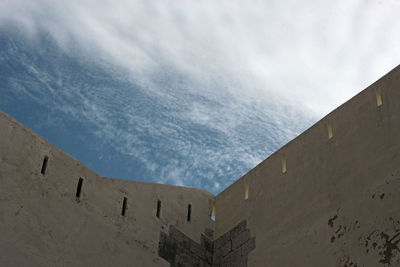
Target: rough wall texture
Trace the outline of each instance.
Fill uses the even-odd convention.
[[[208,229],[213,229],[213,222],[209,216],[212,202],[214,197],[207,192],[195,189],[105,178],[101,177],[44,140],[5,114],[0,114],[0,266],[169,266],[169,262],[158,256],[159,232],[168,229],[172,225],[199,244],[201,235]],[[79,178],[83,178],[80,196],[76,196]],[[191,205],[191,221],[187,222],[187,207]],[[48,156],[46,169],[42,175],[43,159]],[[122,216],[123,199],[126,198],[125,216]],[[161,203],[159,217],[156,216],[158,199]]]
[[[213,259],[213,250],[212,231],[207,231],[208,236],[204,235],[201,235],[201,243],[199,244],[191,239],[180,231],[175,227],[171,225],[169,231],[169,236],[163,232],[160,233],[159,250],[159,256],[163,258],[169,262],[171,267],[189,267],[193,266],[206,267],[211,267]]]
[[[0,266],[215,266],[291,266],[400,266],[400,69],[397,67],[272,155],[216,197],[202,190],[106,178],[101,177],[27,129],[4,113],[0,113]],[[213,204],[216,208],[216,222],[210,219]],[[190,221],[187,213],[190,204]]]
[[[398,67],[328,115],[309,129],[276,152],[216,197],[216,213],[215,236],[219,237],[239,222],[246,219],[249,228],[255,237],[256,248],[248,254],[248,266],[400,266],[400,229],[399,225],[400,213],[400,67]],[[248,184],[248,199],[245,201],[246,179]],[[286,161],[286,171],[282,171],[282,161]],[[328,136],[331,128],[332,137]]]
[[[255,237],[251,237],[249,229],[246,228],[248,223],[244,220],[214,241],[214,257],[213,266],[216,267],[230,266],[245,267],[247,266],[247,261],[248,255],[255,247]]]

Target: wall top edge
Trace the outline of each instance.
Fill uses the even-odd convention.
[[[321,124],[324,120],[325,121],[339,110],[343,109],[346,105],[353,101],[363,94],[369,89],[373,87],[377,84],[398,72],[400,72],[400,64],[391,70],[359,92],[355,95],[340,105],[324,116],[311,126],[305,130],[300,134],[282,146],[263,160],[253,168],[246,173],[231,184],[218,194],[215,196],[216,198],[223,194],[223,193],[227,191],[234,185],[242,180],[247,176],[257,169],[261,167],[264,162],[282,152],[288,146],[302,138],[309,132],[314,128]]]
[[[104,178],[105,181],[108,181],[122,183],[127,185],[132,184],[137,184],[150,185],[167,188],[178,188],[204,194],[211,198],[215,197],[213,194],[205,190],[196,188],[182,186],[178,186],[166,184],[146,182],[120,178],[103,177],[80,161],[75,158],[53,144],[50,141],[39,135],[29,128],[8,114],[1,110],[0,111],[0,117],[4,118],[12,124],[14,124],[18,127],[26,131],[30,134],[46,143],[50,145],[52,149],[56,150],[64,155],[69,158],[78,163],[83,167],[89,170],[99,177]]]
[[[324,121],[338,110],[342,109],[347,104],[357,98],[367,90],[372,87],[376,84],[385,79],[386,79],[395,73],[400,71],[400,64],[394,68],[380,78],[348,100],[339,106],[319,120],[300,134],[281,147],[271,154],[265,159],[258,164],[253,168],[230,185],[217,195],[214,195],[207,190],[189,187],[157,183],[147,182],[118,178],[104,177],[100,175],[84,164],[56,146],[49,141],[43,137],[37,134],[32,130],[23,124],[18,121],[8,114],[1,110],[0,111],[0,116],[13,123],[17,125],[31,134],[49,144],[55,149],[62,153],[68,157],[76,161],[80,164],[93,172],[99,176],[109,181],[116,181],[120,183],[132,184],[132,183],[157,186],[169,188],[177,188],[199,192],[205,193],[211,197],[217,197],[219,196],[228,190],[235,184],[241,180],[252,172],[258,168],[266,161],[272,157],[279,153],[287,147],[292,143],[298,140],[306,135],[312,128],[317,127],[320,123]]]
[[[166,188],[170,189],[175,188],[177,189],[191,191],[204,193],[210,197],[214,198],[215,196],[210,192],[206,190],[192,187],[180,186],[167,184],[150,182],[134,180],[120,178],[108,177],[102,177],[105,181],[113,183],[115,182],[128,185],[131,184],[139,184],[145,186],[154,186]]]

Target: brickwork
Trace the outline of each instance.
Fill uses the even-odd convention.
[[[248,255],[255,247],[255,237],[251,237],[249,229],[246,228],[247,224],[246,220],[244,220],[222,236],[215,240],[215,242],[203,235],[201,237],[201,245],[195,242],[180,231],[175,226],[170,226],[169,235],[160,231],[159,251],[158,249],[159,256],[163,258],[169,262],[171,267],[190,267],[194,266],[205,267],[247,267],[247,261]]]
[[[170,225],[169,231],[169,235],[163,232],[160,232],[159,250],[158,251],[159,256],[163,258],[169,262],[171,267],[211,267],[213,258],[213,241],[204,235],[201,236],[201,244],[197,243],[184,234],[175,227]]]
[[[270,156],[243,177],[216,196],[202,190],[143,182],[104,178],[46,141],[7,115],[0,111],[0,266],[27,266],[31,267],[62,266],[136,266],[225,267],[304,266],[377,267],[400,266],[400,73],[400,65]],[[187,236],[201,237],[199,244]],[[247,219],[230,228],[238,222],[235,218]],[[167,233],[163,232],[166,225],[171,225]],[[253,228],[249,230],[246,224],[251,222]]]
[[[214,241],[214,248],[213,267],[247,267],[247,261],[248,255],[255,247],[255,237],[251,237],[249,229],[246,228],[247,224],[246,219],[237,225],[229,231],[224,234]]]

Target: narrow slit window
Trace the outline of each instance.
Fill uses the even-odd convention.
[[[284,154],[282,154],[282,173],[286,173],[287,169],[286,162],[286,155]]]
[[[328,139],[331,139],[333,136],[333,131],[331,122],[328,122],[327,126],[328,134]]]
[[[380,88],[376,88],[376,95],[377,105],[378,107],[382,105],[382,101],[381,92]]]
[[[191,220],[191,204],[188,205],[187,216],[187,221],[190,222]]]
[[[83,178],[79,178],[79,179],[76,192],[76,198],[80,198],[82,188],[83,182]]]
[[[125,197],[124,196],[123,201],[121,215],[124,216],[125,216],[127,207],[127,198]]]
[[[247,200],[249,196],[249,185],[247,177],[245,180],[245,197],[244,195],[245,200]]]
[[[159,219],[160,218],[161,208],[161,202],[159,199],[157,202],[157,210],[156,215]]]
[[[215,203],[213,203],[211,213],[211,220],[215,221],[216,210]]]
[[[47,167],[48,162],[48,158],[46,155],[43,160],[41,171],[41,174],[44,175],[45,175]]]

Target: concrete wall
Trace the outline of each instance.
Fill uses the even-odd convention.
[[[159,256],[159,240],[162,233],[168,234],[171,225],[195,243],[201,244],[205,235],[212,239],[213,222],[210,217],[213,195],[201,190],[163,185],[103,178],[5,114],[0,113],[0,266],[171,266],[170,262]],[[76,192],[79,178],[83,179],[81,195],[77,199]],[[41,172],[44,156],[48,157],[47,169],[44,176]],[[121,215],[124,196],[128,199],[125,217]],[[187,222],[187,207],[191,204],[191,219]],[[161,201],[160,217],[156,217],[158,200]]]
[[[245,220],[251,235],[255,237],[255,248],[248,255],[248,266],[400,266],[400,136],[400,67],[398,67],[328,115],[309,129],[280,149],[216,197],[216,212],[215,237],[222,237],[239,223]],[[382,106],[377,105],[377,88],[381,92]],[[282,173],[282,155],[286,158],[286,172]],[[245,200],[246,182],[248,186],[248,199]],[[328,128],[332,129],[333,136],[329,139]],[[230,253],[238,253],[231,247]]]

